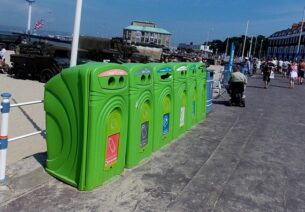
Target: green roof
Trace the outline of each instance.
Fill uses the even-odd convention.
[[[151,32],[163,34],[166,34],[171,35],[171,33],[164,29],[160,28],[148,27],[140,26],[130,25],[130,26],[123,28],[126,30],[140,31]]]

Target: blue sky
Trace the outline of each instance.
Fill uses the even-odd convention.
[[[172,45],[175,46],[181,42],[187,42],[202,43],[208,39],[224,39],[228,36],[239,36],[245,33],[246,23],[248,19],[250,21],[248,34],[252,35],[261,34],[267,36],[278,30],[285,29],[291,26],[292,23],[300,21],[302,19],[305,0],[274,0],[270,1],[256,0],[83,0],[83,4],[81,28],[81,34],[96,35],[106,37],[122,36],[122,29],[130,24],[132,20],[142,20],[155,22],[158,26],[172,32]],[[72,32],[76,0],[37,0],[33,6],[32,15],[32,27],[37,19],[45,19],[45,24],[44,29],[68,32]],[[26,28],[28,12],[28,7],[25,0],[1,0],[0,13],[1,14],[0,25],[23,27]]]

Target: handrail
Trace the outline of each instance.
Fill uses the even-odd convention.
[[[43,103],[44,101],[45,100],[41,100],[26,102],[14,104],[10,104],[10,100],[11,94],[9,93],[2,93],[1,95],[2,99],[0,107],[1,113],[0,138],[0,186],[3,185],[7,185],[7,178],[5,174],[6,168],[6,156],[8,144],[9,141],[12,141],[32,136],[39,134],[45,134],[45,130],[42,130],[26,134],[12,138],[8,139],[8,127],[10,108],[18,107],[36,104]]]
[[[25,102],[23,103],[11,104],[11,107],[16,107],[29,105],[42,103],[45,101],[43,100],[36,100],[38,101]]]
[[[39,134],[45,134],[46,130],[40,130],[42,131],[38,131],[31,133],[23,135],[8,139],[8,141],[12,141],[28,137],[33,136]]]

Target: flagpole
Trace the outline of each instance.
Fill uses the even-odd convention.
[[[258,57],[259,55],[259,59],[261,59],[261,57],[262,45],[264,40],[262,38],[260,45],[259,53]]]
[[[71,52],[70,65],[70,67],[75,66],[77,63],[78,45],[79,43],[79,36],[80,28],[81,16],[82,4],[82,0],[77,0],[76,5],[75,17],[74,22],[74,27],[73,36]]]
[[[30,34],[31,26],[31,20],[32,8],[32,4],[36,1],[34,0],[25,0],[27,1],[29,5],[28,16],[27,29],[26,33],[29,34]]]
[[[301,39],[303,30],[304,23],[305,11],[305,6],[304,8],[302,20],[300,31],[299,37],[298,41],[297,52],[296,58],[298,58],[299,54]]]
[[[227,55],[228,48],[229,44],[229,41],[230,37],[227,37],[226,47],[225,54],[225,58]]]
[[[257,40],[258,38],[259,37],[255,36],[255,41],[253,53],[253,57],[255,57],[256,48],[257,44]]]
[[[247,22],[246,31],[244,39],[243,47],[242,52],[242,59],[244,59],[244,54],[246,42],[247,34],[248,32],[249,20]]]
[[[252,46],[253,41],[253,37],[252,35],[250,42],[250,46],[249,53],[248,57],[251,58]]]

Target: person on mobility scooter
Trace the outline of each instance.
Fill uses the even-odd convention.
[[[234,65],[233,68],[233,72],[230,77],[228,83],[228,93],[230,96],[229,105],[237,105],[243,107],[245,107],[245,98],[244,94],[245,86],[247,83],[247,79],[245,75],[240,72],[239,67],[240,66]]]

